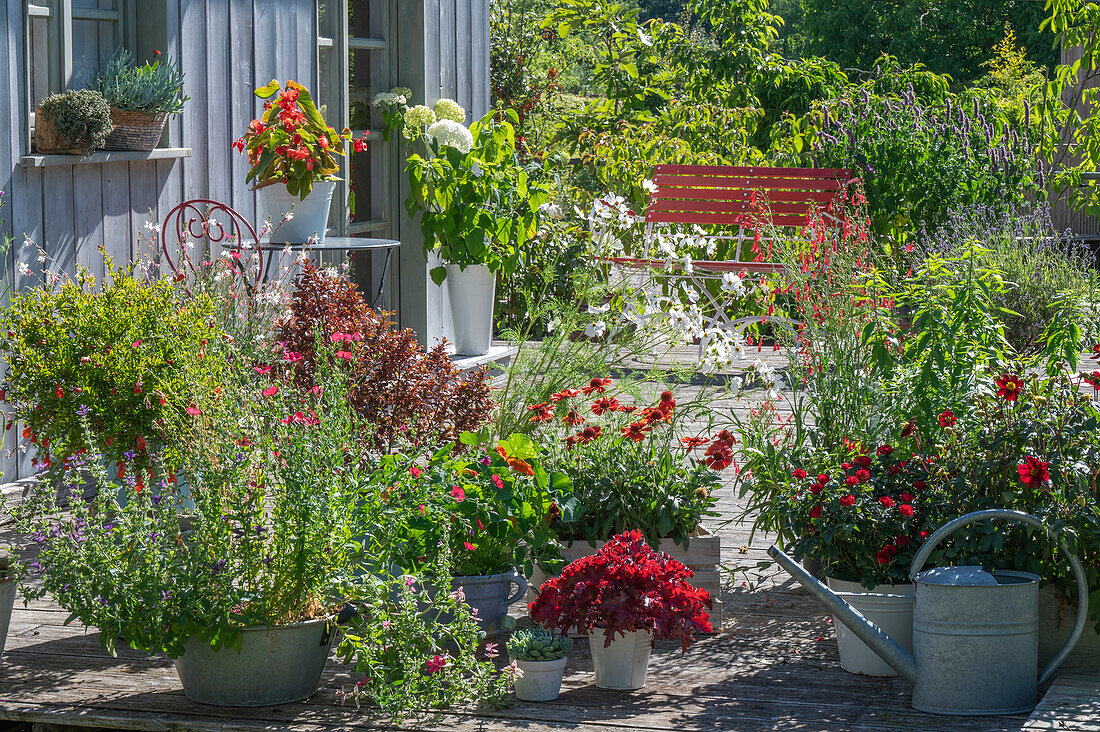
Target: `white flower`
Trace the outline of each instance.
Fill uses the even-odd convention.
[[[740,377],[733,377],[730,381],[730,386],[731,390],[737,392],[741,391],[743,384],[743,379]]]
[[[406,128],[410,128],[414,131],[426,126],[433,125],[436,121],[436,116],[432,109],[424,105],[417,105],[405,111],[403,118],[404,124]]]
[[[651,194],[655,193],[658,189],[657,185],[653,181],[649,179],[644,179],[641,184],[642,189]]]
[[[147,221],[144,225],[145,229],[153,233],[160,233],[161,229],[161,225],[157,223],[151,221]]]
[[[439,100],[435,103],[433,111],[438,120],[451,120],[458,123],[463,123],[466,116],[466,112],[458,103],[451,99],[444,98]]]
[[[735,343],[732,349],[732,354],[730,354],[740,360],[744,359],[746,356],[746,352],[744,346],[740,343]]]
[[[32,271],[29,265],[25,262],[20,261],[17,266],[17,269],[20,275],[27,276],[31,275]]]
[[[429,128],[428,133],[437,140],[440,145],[453,147],[464,154],[469,153],[473,145],[473,136],[469,129],[458,122],[448,119],[443,119],[432,124]]]
[[[553,202],[546,202],[539,206],[539,212],[550,218],[557,219],[561,218],[562,214],[562,208],[557,204]]]
[[[757,373],[760,378],[765,380],[772,374],[772,367],[767,364],[766,362],[761,359],[756,359],[752,365],[753,370]]]
[[[22,244],[23,247],[37,247],[34,241],[25,235]]]
[[[769,388],[765,393],[766,399],[773,401],[777,400],[779,397],[779,392],[774,389]]]
[[[693,263],[692,258],[690,254],[685,254],[682,263],[685,274],[691,275],[693,272]]]
[[[593,338],[598,338],[603,336],[606,331],[606,324],[604,321],[600,320],[586,326],[585,331],[586,337]]]
[[[287,211],[289,212],[286,212],[283,218],[284,221],[289,221],[293,219],[294,215],[292,211]]]
[[[604,313],[609,312],[611,306],[610,303],[605,303],[604,305],[596,307],[594,306],[588,306],[587,311],[590,314],[600,314]]]
[[[561,323],[561,319],[559,317],[555,317],[547,322],[546,329],[549,334],[554,331]]]
[[[739,296],[744,293],[745,288],[740,277],[736,274],[732,272],[725,272],[722,277],[721,291],[734,294]]]

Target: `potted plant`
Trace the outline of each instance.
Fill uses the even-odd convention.
[[[672,555],[696,572],[698,584],[717,598],[722,584],[717,566],[720,562],[720,538],[708,534],[701,526],[702,519],[717,515],[714,509],[721,472],[733,464],[732,437],[722,430],[710,437],[692,436],[676,439],[684,430],[683,424],[692,416],[678,409],[673,393],[664,390],[650,406],[641,406],[617,391],[613,379],[596,377],[588,383],[553,394],[547,402],[527,406],[533,437],[546,446],[548,466],[569,476],[577,503],[570,523],[554,518],[553,529],[563,544],[562,553],[568,562],[598,549],[614,535],[630,529],[639,529],[654,548]],[[540,585],[548,567],[535,568],[534,584]],[[712,618],[720,619],[720,608],[715,607]]]
[[[872,451],[856,447],[839,466],[816,474],[801,468],[793,469],[787,488],[783,534],[791,539],[795,556],[819,562],[830,588],[843,593],[846,600],[911,651],[914,589],[907,576],[913,556],[930,531],[941,498],[930,486],[928,464],[914,453],[917,445],[909,438],[896,445],[882,444]],[[851,673],[876,676],[892,676],[898,673],[841,623],[835,622],[841,666]],[[906,430],[911,436],[915,428],[909,425]]]
[[[110,106],[102,95],[94,90],[84,89],[68,91],[48,96],[39,103],[36,111],[34,141],[37,151],[41,153],[86,155],[103,146],[112,129]]]
[[[420,215],[425,252],[432,264],[431,277],[436,286],[448,281],[457,354],[476,355],[487,353],[490,347],[497,272],[511,273],[519,264],[522,249],[538,230],[539,207],[550,199],[548,186],[531,181],[516,157],[515,111],[492,112],[467,129],[462,123],[463,111],[453,102],[445,106],[442,99],[435,108],[448,116],[433,122],[436,113],[425,107],[412,107],[404,116],[405,129],[425,143],[429,151],[424,155],[414,153],[408,157],[407,168],[411,189],[405,204],[410,216]],[[421,139],[419,125],[432,122]]]
[[[583,557],[567,565],[559,576],[544,583],[536,600],[529,605],[532,620],[550,629],[564,633],[574,629],[589,636],[597,685],[603,688],[629,690],[642,688],[645,684],[652,640],[679,639],[683,653],[692,642],[696,632],[708,633],[712,630],[707,609],[712,605],[709,593],[690,584],[691,570],[666,554],[654,551],[646,542],[640,530],[632,530],[615,536],[594,555]]]
[[[180,114],[189,98],[183,95],[184,75],[170,59],[158,59],[140,66],[135,66],[130,51],[119,48],[109,59],[93,86],[110,104],[113,130],[105,141],[104,148],[110,150],[152,151],[160,139],[169,114]],[[160,52],[155,50],[154,55],[160,57]]]
[[[508,655],[523,673],[515,681],[515,694],[520,701],[552,701],[559,696],[568,654],[573,645],[573,639],[539,628],[518,630],[512,633],[507,643]]]
[[[251,122],[244,136],[232,144],[238,151],[247,154],[250,167],[246,180],[254,183],[253,190],[260,190],[259,201],[265,217],[279,223],[270,236],[270,242],[291,243],[322,242],[325,237],[331,200],[340,166],[337,157],[346,155],[344,144],[349,141],[358,153],[366,148],[366,137],[354,139],[349,129],[340,132],[328,126],[306,88],[294,81],[287,81],[285,88],[275,79],[269,84],[256,90],[255,95],[265,101],[263,114]]]
[[[445,540],[450,548],[453,590],[462,592],[466,603],[477,610],[476,617],[486,631],[494,632],[511,604],[523,598],[528,584],[517,568],[529,571],[536,561],[552,565],[562,563],[550,526],[551,518],[562,512],[569,518],[573,502],[566,476],[549,472],[542,466],[537,448],[526,436],[516,435],[497,444],[492,452],[476,449],[453,455],[454,445],[439,449],[423,468],[400,456],[385,457],[382,463],[402,501],[423,507],[424,520],[406,536],[402,567],[415,570],[432,548]],[[465,433],[461,439],[466,448],[479,448],[487,437],[487,431],[479,434]]]
[[[11,294],[11,303],[0,316],[0,351],[9,367],[0,392],[0,398],[13,406],[13,417],[23,423],[21,438],[38,452],[31,462],[42,470],[60,474],[69,459],[90,450],[112,465],[110,472],[120,481],[130,478],[142,489],[164,479],[174,481],[182,460],[181,445],[193,430],[193,421],[186,418],[191,392],[213,389],[221,378],[222,364],[206,356],[215,334],[210,325],[215,305],[208,296],[199,295],[182,304],[172,283],[166,279],[150,280],[135,272],[135,264],[116,268],[108,257],[104,262],[108,276],[99,283],[84,270],[56,286],[40,286]]]
[[[0,551],[0,655],[2,655],[5,646],[16,594],[18,580],[24,569],[23,564],[17,561],[13,562],[8,551]]]

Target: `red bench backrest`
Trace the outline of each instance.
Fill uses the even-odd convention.
[[[752,205],[753,190],[766,211],[771,210],[770,221],[776,226],[804,226],[811,208],[823,210],[836,200],[851,177],[848,169],[710,166],[682,165],[656,165],[653,179],[658,189],[651,194],[645,217],[647,222],[684,224],[743,225],[746,217],[760,212]],[[838,225],[840,221],[825,219],[828,224]]]

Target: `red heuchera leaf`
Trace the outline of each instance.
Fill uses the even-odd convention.
[[[708,611],[713,602],[708,592],[688,583],[694,572],[671,556],[654,550],[646,543],[640,530],[632,530],[615,536],[597,553],[577,560],[566,566],[559,577],[547,581],[541,586],[539,596],[529,607],[532,620],[563,634],[574,628],[585,634],[596,627],[605,629],[605,647],[618,635],[637,630],[651,632],[656,639],[678,639],[684,652],[693,641],[695,632],[712,632]]]

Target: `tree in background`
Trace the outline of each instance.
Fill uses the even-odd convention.
[[[1005,25],[1009,25],[1027,50],[1028,58],[1038,66],[1051,67],[1057,63],[1057,54],[1052,47],[1055,38],[1048,30],[1039,28],[1045,16],[1044,4],[1027,0],[824,0],[777,0],[775,7],[789,13],[783,17],[789,21],[787,33],[793,45],[800,51],[835,61],[847,69],[869,70],[883,53],[896,57],[903,66],[921,62],[937,73],[950,75],[956,84],[966,85],[984,73],[982,64],[991,56],[990,51],[1002,38]]]

